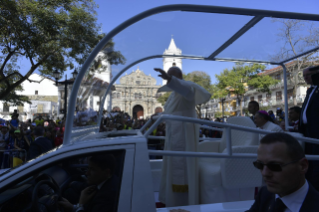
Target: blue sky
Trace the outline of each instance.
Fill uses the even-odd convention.
[[[143,40],[143,44],[152,44],[148,48],[151,52],[142,52],[144,51],[139,42],[135,42],[135,46],[130,47],[130,51],[136,48],[136,57],[148,53],[157,52],[162,53],[169,45],[171,34],[174,34],[175,41],[178,48],[182,49],[183,53],[193,54],[194,51],[197,55],[203,52],[207,53],[211,48],[212,50],[222,44],[223,40],[228,39],[230,34],[236,31],[250,19],[231,17],[226,17],[223,22],[219,22],[220,20],[206,18],[201,18],[199,13],[197,16],[198,20],[202,20],[197,24],[190,19],[187,23],[183,20],[184,16],[178,13],[174,20],[174,25],[168,25],[167,29],[164,22],[162,28],[147,31],[148,26],[152,28],[152,21],[163,22],[167,21],[164,17],[171,18],[168,16],[157,16],[149,22],[141,23],[140,27],[132,27],[125,37],[126,38],[138,41]],[[99,0],[95,0],[99,7],[97,10],[98,16],[98,21],[102,26],[102,31],[107,33],[126,20],[146,10],[159,6],[170,4],[192,4],[222,6],[283,11],[318,14],[319,8],[319,0],[208,0],[182,0]],[[267,29],[268,20],[263,21],[253,32],[252,38],[247,36],[242,38],[241,42],[234,46],[224,55],[237,56],[241,56],[242,54],[249,53],[246,57],[257,59],[265,58],[273,50],[267,45],[275,42],[274,37],[268,39],[272,30]],[[215,74],[220,72],[225,68],[230,68],[234,65],[233,63],[200,61],[190,60],[183,60],[183,71],[186,73],[197,70],[204,71],[210,73],[213,82],[215,82]],[[138,65],[146,74],[157,75],[152,69],[155,67],[162,67],[162,59],[149,60]],[[158,42],[153,43],[150,37],[154,39],[157,35],[161,38]],[[129,73],[138,66],[129,69]],[[70,71],[67,71],[68,77],[71,77]],[[256,47],[262,44],[262,49]],[[190,30],[186,27],[189,22]],[[162,20],[153,20],[157,18]]]

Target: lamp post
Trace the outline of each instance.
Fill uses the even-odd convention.
[[[68,96],[67,90],[67,86],[70,85],[71,85],[75,82],[73,81],[67,81],[67,75],[65,75],[65,81],[63,82],[58,82],[59,77],[60,79],[60,74],[56,69],[53,73],[53,77],[55,78],[56,82],[56,86],[60,85],[64,85],[65,86],[64,89],[64,111],[63,109],[64,118],[66,118],[67,104],[67,94]],[[74,80],[75,80],[78,74],[77,70],[76,69],[71,73],[72,75]]]
[[[206,111],[206,117],[204,118],[208,118],[207,114],[208,112],[208,106],[207,103],[205,107]]]
[[[222,119],[224,123],[224,103],[226,99],[227,98],[223,98],[221,99],[222,103]]]

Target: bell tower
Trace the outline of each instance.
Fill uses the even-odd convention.
[[[169,68],[173,67],[171,66],[176,66],[180,68],[182,71],[182,59],[173,57],[164,57],[163,60],[163,70],[167,72]],[[165,50],[163,54],[166,55],[181,55],[182,53],[182,51],[178,48],[177,47],[173,38],[172,36],[168,49]],[[163,80],[162,84],[164,85],[166,84],[166,80]]]

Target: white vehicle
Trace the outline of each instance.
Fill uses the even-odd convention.
[[[73,86],[69,102],[64,138],[64,142],[62,146],[14,168],[7,170],[0,175],[0,211],[50,211],[54,212],[58,211],[57,202],[60,197],[65,195],[72,181],[85,181],[85,172],[87,168],[87,157],[97,154],[111,153],[116,157],[117,167],[114,172],[119,180],[118,193],[113,203],[116,207],[111,211],[126,212],[168,212],[172,209],[182,209],[192,212],[246,211],[253,203],[255,187],[262,187],[262,179],[260,173],[252,165],[252,161],[256,158],[257,140],[253,140],[256,133],[268,134],[245,123],[245,117],[237,117],[225,124],[177,116],[161,115],[149,129],[145,130],[150,121],[140,130],[132,131],[126,130],[114,132],[107,132],[99,133],[100,122],[104,104],[107,95],[120,75],[134,65],[143,61],[155,58],[165,58],[188,59],[208,61],[226,61],[254,63],[262,63],[283,66],[285,79],[286,75],[285,63],[312,52],[318,51],[319,47],[304,49],[295,56],[288,56],[280,61],[270,61],[267,55],[279,46],[270,46],[275,34],[271,28],[262,28],[271,25],[272,18],[310,20],[314,25],[318,24],[319,15],[259,10],[198,5],[168,5],[146,11],[126,21],[105,36],[93,51],[83,66]],[[149,160],[149,154],[156,155],[192,157],[198,157],[200,161],[200,200],[202,204],[198,205],[156,209],[155,200],[160,180],[161,160]],[[200,152],[182,152],[147,150],[147,139],[157,125],[166,120],[177,120],[202,124],[224,130],[223,137],[217,141],[209,141],[202,143],[199,147]],[[114,76],[109,86],[105,86],[94,78],[94,72],[91,65],[101,52],[109,55],[110,51],[120,51],[126,59],[125,64],[113,64],[111,68]],[[185,50],[183,55],[163,55],[160,49],[151,47],[181,30],[189,41],[189,48]],[[99,117],[86,115],[83,120],[77,121],[73,115],[76,108],[85,112],[88,99],[92,96],[101,97]],[[288,111],[287,98],[287,80],[284,84],[285,111]],[[196,46],[196,40],[209,37],[205,46]],[[267,33],[267,41],[260,40],[260,46],[256,46],[260,33]],[[247,35],[251,40],[252,47],[240,39]],[[104,48],[111,39],[115,44],[114,49]],[[211,20],[211,26],[201,26],[201,20]],[[318,143],[315,139],[298,138],[297,140]],[[241,51],[234,51],[233,45],[242,45]],[[197,33],[186,33],[197,29],[202,29]],[[317,155],[307,158],[317,160]],[[288,121],[286,116],[286,125],[288,128]],[[258,54],[253,48],[259,49]]]

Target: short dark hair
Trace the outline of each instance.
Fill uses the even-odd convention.
[[[270,144],[278,142],[281,143],[285,143],[287,147],[287,153],[289,157],[293,160],[297,160],[305,157],[305,155],[302,147],[298,141],[292,136],[286,133],[270,133],[265,136],[260,140],[260,144]]]
[[[294,110],[296,113],[301,114],[301,108],[298,106],[294,106],[288,109],[290,110]]]
[[[34,128],[34,135],[39,136],[45,135],[44,134],[44,128],[42,126],[38,126]]]
[[[110,169],[111,173],[113,174],[114,171],[116,166],[116,161],[115,157],[111,154],[97,154],[99,155],[95,155],[91,156],[89,160],[93,163],[97,165],[100,168],[104,170],[106,169]]]
[[[254,106],[258,108],[259,111],[259,103],[256,101],[253,100],[249,102],[249,104],[253,104]]]

